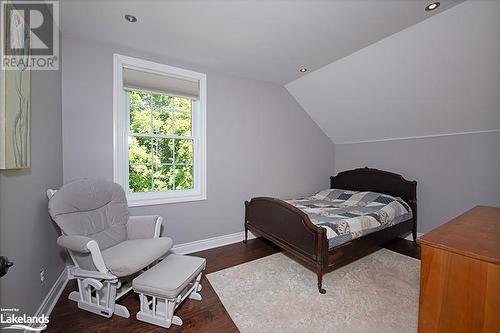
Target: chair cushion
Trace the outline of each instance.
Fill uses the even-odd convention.
[[[167,237],[161,237],[154,239],[142,239],[128,240],[102,251],[102,256],[107,267],[116,277],[124,277],[135,273],[149,265],[167,253],[171,248],[173,243],[171,239]]]
[[[206,259],[192,256],[170,254],[162,261],[133,280],[133,289],[137,292],[144,293],[149,295],[167,298],[176,298],[182,291],[206,266]]]
[[[129,215],[125,192],[120,185],[109,181],[86,179],[81,179],[63,185],[54,195],[49,202],[49,212],[51,216],[61,229],[65,235],[76,235],[89,237],[97,242],[101,251],[109,248],[127,239],[126,225],[129,219]]]

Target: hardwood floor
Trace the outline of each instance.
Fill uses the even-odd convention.
[[[50,317],[50,322],[45,332],[118,332],[122,333],[129,332],[166,332],[163,328],[135,320],[135,315],[139,309],[139,299],[135,293],[128,294],[120,303],[127,306],[132,316],[127,319],[115,316],[109,319],[104,318],[79,309],[76,303],[67,299],[70,292],[77,289],[74,279],[67,286],[56,305]],[[167,332],[239,332],[208,280],[204,276],[202,280],[203,288],[202,292],[203,300],[200,302],[188,300],[179,308],[176,314],[181,317],[184,323],[181,327],[173,325]],[[249,241],[245,244],[241,242],[213,249],[203,251],[193,254],[207,259],[206,274],[217,271],[279,252],[279,248],[264,240],[256,239]],[[420,260],[420,248],[410,241],[400,238],[382,245],[387,249],[416,258]]]

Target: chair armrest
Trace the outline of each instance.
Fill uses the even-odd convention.
[[[93,270],[86,270],[76,266],[74,266],[69,268],[69,273],[71,277],[70,279],[72,279],[76,277],[89,278],[100,279],[111,280],[115,280],[118,278],[109,272],[109,271],[105,273]]]
[[[58,237],[57,242],[58,245],[67,249],[73,251],[81,253],[90,253],[90,251],[87,246],[87,244],[93,240],[89,238],[84,236],[80,236],[74,235],[76,236],[62,236]]]
[[[98,271],[104,273],[109,272],[105,264],[103,259],[102,254],[96,241],[88,237],[82,236],[74,235],[72,236],[60,236],[57,240],[57,244],[71,251],[80,252],[78,253],[86,254],[90,253],[94,264]]]
[[[162,217],[157,215],[151,216],[130,216],[127,225],[127,233],[128,239],[137,239],[158,238],[160,235],[160,230],[162,222]]]

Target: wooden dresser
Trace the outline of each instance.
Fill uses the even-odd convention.
[[[427,233],[417,241],[421,246],[421,266],[418,329],[419,333],[441,332],[457,333],[500,332],[500,208],[477,206],[447,223]]]

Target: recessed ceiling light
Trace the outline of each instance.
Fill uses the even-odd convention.
[[[124,16],[125,18],[128,22],[133,23],[137,22],[137,18],[133,15],[127,14]]]
[[[436,9],[440,6],[440,2],[435,2],[433,3],[432,3],[425,7],[425,10],[428,11],[432,11]]]
[[[298,70],[302,73],[307,72],[307,68],[301,68]]]

